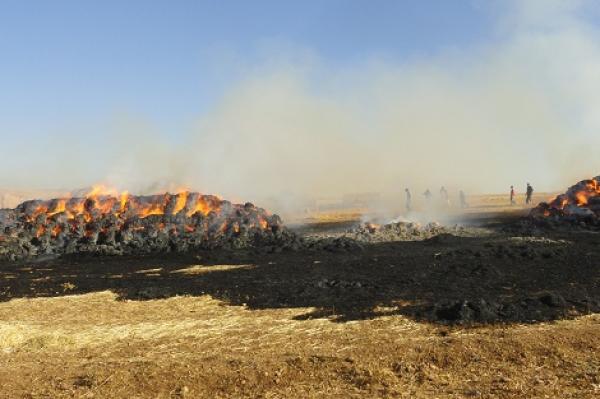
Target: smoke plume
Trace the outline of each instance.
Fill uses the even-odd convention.
[[[40,185],[35,169],[41,165],[52,172],[51,185],[63,187],[91,184],[95,178],[137,192],[185,186],[235,199],[272,200],[290,204],[294,199],[340,197],[345,194],[372,192],[401,196],[405,187],[411,187],[416,195],[429,187],[435,193],[443,184],[452,192],[505,192],[511,184],[521,188],[530,181],[537,190],[559,190],[581,178],[597,175],[600,170],[600,112],[600,30],[587,21],[584,14],[594,4],[554,1],[518,1],[508,10],[499,6],[495,38],[471,47],[448,49],[437,54],[408,60],[387,60],[375,57],[345,67],[328,64],[326,57],[306,51],[311,56],[285,56],[297,49],[278,52],[252,68],[226,90],[210,110],[201,114],[193,127],[177,134],[178,140],[141,122],[124,118],[104,137],[75,142],[66,137],[35,155],[35,162],[23,154],[18,164],[18,181]],[[17,162],[5,161],[4,167],[17,168]],[[12,176],[6,176],[3,183],[16,184]]]

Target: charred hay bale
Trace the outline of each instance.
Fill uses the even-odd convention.
[[[19,215],[25,218],[30,218],[38,211],[43,208],[47,208],[44,201],[40,200],[28,200],[18,205],[15,210]]]
[[[0,209],[0,235],[2,235],[2,232],[7,228],[13,227],[17,222],[17,214],[16,210],[6,209]]]
[[[542,227],[566,225],[571,225],[584,228],[593,227],[600,225],[600,179],[598,176],[592,179],[583,180],[568,188],[566,192],[557,196],[557,197],[548,203],[541,203],[530,212],[529,216],[532,222]]]
[[[282,248],[299,245],[297,237],[291,239],[286,235],[280,218],[276,215],[269,215],[265,210],[250,203],[236,205],[214,196],[183,192],[185,193],[144,196],[123,196],[91,195],[85,198],[55,199],[48,201],[26,201],[13,210],[3,210],[0,214],[0,238],[8,234],[18,245],[3,245],[3,252],[17,256],[29,256],[41,253],[75,253],[79,252],[107,254],[185,251],[197,248],[241,248],[267,244]]]
[[[587,207],[594,213],[596,217],[600,217],[600,196],[597,197],[589,198]]]

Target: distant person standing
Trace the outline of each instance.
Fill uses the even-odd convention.
[[[511,206],[516,204],[515,198],[516,194],[514,188],[515,187],[511,185],[510,188],[510,204]]]
[[[526,194],[526,204],[531,204],[532,202],[533,187],[529,184],[531,183],[527,183]]]
[[[440,197],[443,204],[447,207],[451,206],[450,205],[450,202],[448,193],[444,186],[442,186],[440,190]]]
[[[428,188],[423,194],[425,198],[427,207],[429,207],[431,204],[432,194],[430,190]]]
[[[465,191],[461,190],[459,192],[459,199],[461,208],[464,208],[462,209],[468,208],[468,205],[466,201],[466,197],[464,192]]]
[[[407,212],[410,212],[411,210],[411,204],[412,196],[409,189],[407,188],[405,188],[405,197],[406,195],[405,203],[405,207]]]

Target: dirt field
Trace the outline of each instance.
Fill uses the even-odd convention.
[[[72,258],[0,264],[0,397],[13,398],[170,398],[239,398],[386,397],[411,398],[592,398],[600,397],[600,314],[600,236],[586,231],[547,232],[534,239],[520,235],[515,227],[523,208],[506,208],[501,197],[481,197],[465,218],[484,232],[471,237],[447,237],[415,242],[391,242],[366,245],[363,251],[318,251],[267,253],[244,251],[146,257]],[[298,230],[305,234],[335,234],[352,224],[357,212],[310,215],[313,224]],[[452,303],[481,303],[502,305],[508,320],[477,324],[463,321],[465,307],[456,309]]]

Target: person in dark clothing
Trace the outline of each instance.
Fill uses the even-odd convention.
[[[443,205],[447,207],[451,206],[450,205],[450,202],[448,193],[444,186],[442,186],[440,190],[440,197]]]
[[[515,187],[511,185],[510,188],[510,204],[511,206],[516,204],[515,198],[516,194],[514,188]]]
[[[405,204],[406,211],[409,212],[411,211],[411,204],[412,196],[408,188],[405,188],[405,193],[406,197]]]
[[[532,202],[533,187],[529,184],[531,183],[527,183],[526,194],[526,204],[531,204]]]
[[[425,189],[427,190],[422,194],[424,195],[427,202],[429,203],[431,201],[432,195],[431,191],[429,189]]]
[[[425,198],[425,207],[429,209],[431,206],[432,198],[433,196],[430,190],[428,188],[423,194]]]

